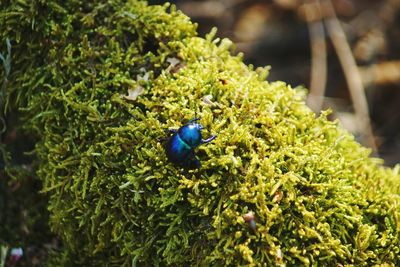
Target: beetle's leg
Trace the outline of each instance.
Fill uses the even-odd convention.
[[[191,123],[195,122],[196,121],[200,120],[200,118],[194,118],[190,120],[189,119],[188,124]]]
[[[195,156],[194,151],[191,151],[187,156],[186,161],[182,163],[188,169],[199,169],[201,167],[201,163],[197,157]]]
[[[201,168],[201,164],[200,160],[196,157],[194,156],[191,160],[189,166],[188,165],[189,169],[199,169]]]
[[[179,131],[176,129],[169,129],[167,130],[171,133],[175,133]]]
[[[208,143],[215,139],[217,136],[215,135],[212,136],[206,139],[202,139],[201,142],[201,144]]]
[[[156,140],[159,142],[164,142],[168,140],[169,139],[171,138],[168,137],[161,137]]]

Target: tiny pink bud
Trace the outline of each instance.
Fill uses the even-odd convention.
[[[256,229],[256,225],[254,212],[250,211],[249,212],[244,215],[243,214],[243,219],[250,225],[250,229],[251,227],[254,231]]]

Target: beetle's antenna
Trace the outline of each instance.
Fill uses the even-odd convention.
[[[187,122],[190,123],[200,120],[200,118],[196,117],[192,119]]]

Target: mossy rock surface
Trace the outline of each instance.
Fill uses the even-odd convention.
[[[384,169],[380,160],[369,157],[369,150],[359,145],[351,135],[326,118],[327,112],[317,116],[304,104],[305,91],[300,88],[293,89],[284,82],[267,82],[268,69],[246,66],[240,57],[231,55],[231,41],[215,39],[214,31],[205,38],[196,36],[196,25],[171,5],[150,6],[140,1],[37,1],[3,1],[0,5],[1,51],[5,51],[7,37],[12,43],[12,66],[4,92],[10,106],[16,106],[24,112],[24,129],[37,136],[36,153],[39,166],[37,173],[43,184],[43,190],[49,197],[50,224],[53,231],[61,237],[65,247],[53,264],[93,266],[97,265],[176,266],[240,266],[345,266],[400,266],[400,196],[400,177],[398,169]],[[203,166],[198,170],[185,170],[168,162],[164,150],[162,138],[167,137],[168,128],[178,128],[194,117],[199,117],[206,136],[219,135],[214,141],[199,148],[195,151]],[[250,212],[254,213],[256,228],[252,228],[243,216]],[[2,78],[7,74],[1,69]]]

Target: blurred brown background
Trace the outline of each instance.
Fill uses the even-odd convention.
[[[400,161],[400,0],[259,0],[176,0],[171,2],[198,23],[199,34],[204,37],[215,25],[218,29],[218,37],[228,37],[236,43],[236,52],[243,52],[246,63],[258,66],[272,66],[268,81],[283,80],[294,87],[299,86],[310,88],[311,95],[307,102],[316,112],[329,107],[333,109],[332,119],[338,118],[345,127],[354,134],[360,142],[374,150],[374,154],[385,159],[385,165],[392,166]],[[153,0],[149,3],[158,4],[165,2]]]

